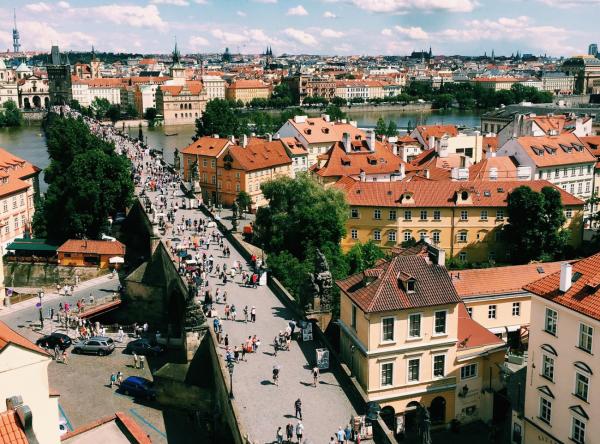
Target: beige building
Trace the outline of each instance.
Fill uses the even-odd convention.
[[[544,72],[541,77],[542,87],[541,85],[541,90],[551,92],[556,95],[570,95],[574,93],[575,89],[575,76],[566,74],[563,72]]]
[[[531,322],[529,345],[530,361],[527,368],[527,379],[525,399],[525,412],[523,418],[513,417],[513,431],[524,431],[522,443],[595,443],[600,435],[600,425],[594,422],[600,413],[598,402],[596,379],[600,369],[595,353],[598,346],[598,333],[600,329],[600,313],[597,302],[600,292],[600,254],[571,264],[563,263],[560,270],[528,285],[523,288],[532,293]]]
[[[481,85],[484,89],[490,89],[497,92],[503,90],[510,90],[515,83],[521,83],[524,79],[517,78],[511,77],[480,77],[472,80],[473,83]]]
[[[123,79],[119,78],[80,79],[76,76],[72,76],[71,86],[73,99],[78,101],[81,106],[85,107],[89,107],[96,98],[105,99],[111,104],[121,105],[121,88],[124,84]]]
[[[32,75],[32,76],[22,79],[17,82],[18,86],[19,100],[19,107],[24,110],[45,108],[48,107],[50,102],[49,95],[49,89],[48,80]]]
[[[184,85],[176,85],[166,84],[159,87],[156,92],[156,107],[159,115],[163,116],[164,125],[193,125],[202,114],[206,107],[206,97],[203,92],[201,81],[185,81]]]
[[[0,107],[4,106],[6,102],[10,101],[14,102],[18,107],[19,105],[18,87],[16,83],[4,83],[0,82]]]
[[[238,101],[239,100],[246,104],[250,102],[255,98],[266,99],[270,98],[272,90],[272,86],[260,80],[246,80],[238,79],[226,87],[225,96],[228,100]]]
[[[53,358],[47,352],[12,330],[0,321],[0,400],[4,401],[13,398],[7,405],[7,410],[0,413],[0,441],[5,442],[2,438],[13,439],[8,443],[27,443],[26,433],[33,433],[39,444],[60,444],[58,394],[49,388],[48,367]],[[21,397],[16,400],[12,397]]]
[[[488,420],[492,417],[492,404],[493,392],[501,387],[497,364],[504,361],[505,343],[470,318],[454,288],[444,265],[444,251],[424,243],[417,249],[402,250],[386,262],[378,262],[376,266],[337,282],[340,291],[340,350],[342,358],[370,400],[382,405],[381,416],[392,430],[415,436],[415,410],[419,405],[428,408],[433,425],[445,424],[456,418],[464,423],[477,419]]]
[[[203,87],[206,92],[206,97],[208,101],[215,99],[225,99],[226,83],[222,77],[213,75],[203,75],[202,78]]]

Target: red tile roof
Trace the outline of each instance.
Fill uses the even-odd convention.
[[[28,444],[28,440],[22,428],[19,418],[14,410],[10,410],[0,413],[0,444]]]
[[[187,80],[185,85],[159,85],[162,92],[172,96],[179,96],[180,94],[187,95],[185,94],[194,95],[199,95],[202,90],[203,86],[201,81],[191,80]]]
[[[563,293],[559,290],[560,278],[560,270],[548,276],[533,282],[525,286],[524,289],[543,298],[600,321],[600,253],[573,263],[572,268],[573,277],[578,277],[567,292]]]
[[[523,148],[525,152],[538,167],[550,167],[560,165],[595,162],[596,158],[585,148],[585,145],[578,137],[571,133],[563,133],[557,136],[530,136],[518,137],[516,140]]]
[[[280,139],[288,148],[292,154],[296,156],[301,155],[306,155],[307,151],[301,143],[296,137],[284,137]]]
[[[505,344],[503,340],[475,321],[470,317],[463,303],[457,305],[458,313],[457,349],[462,350],[486,346],[500,346]]]
[[[277,140],[270,142],[263,140],[263,143],[256,143],[249,145],[244,148],[240,146],[234,145],[227,148],[227,152],[231,153],[232,157],[239,162],[246,171],[260,170],[280,166],[288,165],[292,163],[291,159],[288,155],[281,141]]]
[[[349,177],[345,177],[333,185],[343,191],[349,204],[355,206],[412,207],[506,207],[508,195],[513,189],[522,186],[527,186],[538,193],[542,188],[547,186],[555,188],[560,192],[563,205],[583,206],[584,202],[547,181],[543,180],[529,181],[507,181],[503,182],[489,181],[427,181],[423,180],[395,182],[361,182]],[[456,195],[466,190],[471,195],[472,203],[456,203]],[[400,199],[407,193],[412,194],[413,198],[409,201]]]
[[[37,346],[33,343],[24,337],[20,335],[13,330],[9,328],[6,324],[0,321],[0,353],[10,344],[16,345],[27,349],[31,351],[45,355],[50,356],[45,350]]]
[[[220,152],[230,143],[228,138],[219,138],[204,136],[193,142],[182,150],[182,154],[198,155],[201,156],[217,157]]]
[[[560,262],[550,262],[546,263],[535,263],[523,265],[497,267],[482,269],[474,269],[455,271],[450,272],[451,278],[459,296],[463,297],[521,292],[524,286],[542,277],[547,276],[555,272],[560,270]]]
[[[71,438],[84,434],[89,431],[99,427],[110,422],[115,421],[127,439],[133,444],[151,444],[152,442],[148,434],[141,428],[137,422],[123,412],[116,412],[115,415],[104,417],[68,432],[61,437],[61,441],[67,441]]]
[[[426,258],[419,255],[411,256],[396,256],[387,261],[380,262],[373,268],[338,281],[337,285],[343,292],[365,312],[369,313],[453,304],[461,301],[453,286],[445,267],[429,262]],[[415,279],[415,292],[408,292],[400,285],[399,281],[410,277]],[[365,277],[376,277],[370,282]]]
[[[125,253],[125,245],[118,241],[81,240],[77,239],[69,239],[57,249],[57,253],[87,253],[105,255],[123,256]]]
[[[239,79],[234,82],[227,87],[230,89],[255,89],[259,88],[262,89],[266,89],[270,88],[270,85],[259,80],[247,80]]]
[[[348,133],[351,140],[357,140],[357,135],[362,139],[366,139],[366,133],[351,124],[347,123],[328,121],[321,117],[313,118],[308,117],[304,123],[298,123],[293,119],[287,120],[309,144],[322,143],[332,143],[338,141],[342,141],[344,133]]]
[[[458,135],[458,128],[454,125],[424,125],[416,127],[416,131],[420,134],[426,146],[428,147],[430,136],[438,139],[446,135],[453,137]]]
[[[509,180],[513,181],[517,180],[517,163],[512,156],[498,156],[494,157],[489,157],[469,167],[469,180],[490,180],[490,172],[492,168],[495,168],[497,173],[497,181],[504,181]]]

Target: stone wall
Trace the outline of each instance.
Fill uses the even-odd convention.
[[[74,285],[76,273],[79,277],[79,282],[81,282],[107,274],[110,270],[93,267],[75,267],[63,266],[52,264],[33,264],[9,262],[4,264],[4,285],[7,287],[22,287],[31,288],[36,287],[53,288],[55,289],[56,283]]]

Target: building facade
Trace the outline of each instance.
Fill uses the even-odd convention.
[[[48,79],[50,103],[51,106],[58,105],[69,104],[73,98],[72,91],[71,66],[67,55],[61,55],[58,46],[52,46],[51,51],[50,60],[46,67],[48,75]]]
[[[203,75],[202,78],[203,87],[206,92],[206,97],[208,101],[215,99],[225,99],[226,83],[222,77],[218,76],[208,75]]]
[[[266,99],[270,98],[272,90],[271,85],[267,84],[260,80],[244,80],[240,79],[235,81],[226,87],[225,96],[228,100],[236,101],[240,101],[247,104],[254,99]]]

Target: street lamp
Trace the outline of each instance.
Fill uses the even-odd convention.
[[[231,360],[227,365],[230,377],[230,388],[229,399],[234,399],[233,390],[233,382],[232,378],[234,369],[234,364]]]
[[[353,374],[353,365],[354,353],[356,349],[357,348],[353,345],[352,344],[350,348],[351,354],[351,364],[350,375],[352,378]]]

